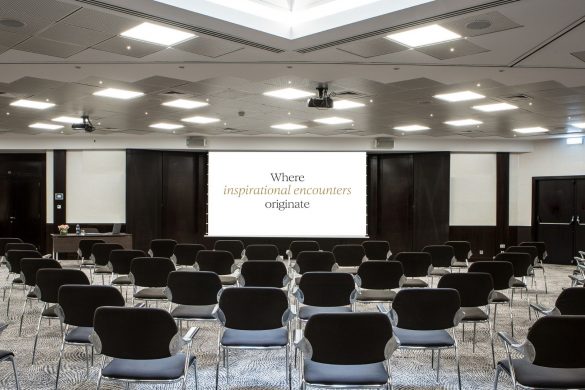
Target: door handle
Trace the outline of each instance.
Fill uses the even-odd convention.
[[[572,216],[570,221],[567,223],[548,222],[542,222],[540,219],[540,217],[537,217],[537,220],[538,224],[543,225],[547,225],[566,226],[570,226],[575,220],[575,216]]]
[[[576,222],[578,226],[585,226],[585,223],[581,223],[580,218],[580,216],[577,216],[576,218]]]
[[[10,221],[14,221],[16,218],[14,216],[10,216],[12,217],[9,217]]]

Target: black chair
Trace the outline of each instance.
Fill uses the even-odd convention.
[[[177,244],[174,249],[174,254],[170,257],[177,267],[192,267],[195,263],[196,258],[197,254],[200,250],[204,250],[207,248],[201,244]]]
[[[503,304],[508,306],[510,318],[510,323],[512,335],[514,334],[514,321],[512,309],[512,303],[508,296],[501,292],[510,289],[514,281],[514,267],[510,262],[504,261],[478,261],[471,264],[468,272],[488,273],[492,276],[493,286],[494,290],[490,298],[490,304],[494,305],[493,318],[493,326],[495,331],[497,316],[497,307]]]
[[[528,305],[528,310],[531,318],[529,290],[526,279],[526,277],[533,275],[532,268],[533,260],[528,253],[512,252],[504,252],[496,255],[494,259],[497,261],[506,261],[512,263],[514,270],[514,279],[511,287],[511,301],[513,305],[515,290],[525,291],[526,293]],[[538,291],[535,290],[536,302],[538,302]]]
[[[421,287],[428,287],[428,283],[418,278],[421,277],[428,277],[432,269],[431,258],[431,254],[424,252],[400,252],[395,256],[395,260],[403,264],[404,276],[408,279],[403,282],[402,287],[404,288]]]
[[[96,310],[94,318],[94,329],[90,338],[97,352],[103,355],[97,386],[98,390],[103,379],[122,382],[128,385],[132,383],[165,384],[181,381],[184,390],[189,367],[194,366],[196,388],[197,390],[197,372],[195,356],[191,355],[191,344],[199,328],[192,327],[186,335],[181,338],[175,321],[167,311],[161,309],[153,308],[100,307]],[[186,352],[180,352],[185,346]],[[107,358],[112,359],[107,362]]]
[[[145,252],[141,250],[127,249],[115,249],[110,252],[109,259],[109,266],[112,272],[111,285],[117,286],[122,293],[123,287],[128,287],[132,286],[132,282],[130,279],[129,275],[131,271],[131,263],[133,259],[146,256]]]
[[[362,263],[358,269],[357,275],[358,283],[358,292],[355,299],[356,303],[386,303],[391,304],[395,297],[396,293],[393,289],[400,288],[405,280],[402,263],[396,261],[375,260]]]
[[[5,255],[8,271],[8,276],[13,275],[14,277],[10,283],[7,305],[7,317],[9,313],[11,299],[12,291],[14,285],[22,286],[24,290],[26,288],[20,276],[21,270],[20,260],[23,258],[42,258],[42,255],[38,251],[34,250],[8,250]],[[4,293],[5,295],[5,288]]]
[[[17,242],[14,242],[10,243],[6,243],[5,246],[5,251],[7,252],[11,250],[24,250],[37,251],[38,249],[35,245],[31,243]]]
[[[585,288],[579,287],[571,287],[563,290],[561,292],[557,298],[554,306],[552,309],[548,309],[541,305],[534,303],[530,305],[538,317],[541,314],[545,316],[574,315],[585,315]]]
[[[316,313],[351,312],[357,293],[354,277],[350,274],[346,273],[318,272],[306,272],[301,278],[297,289],[293,292],[296,299],[296,309],[297,317],[300,323],[305,322]]]
[[[526,339],[522,344],[518,342],[504,333],[498,333],[506,349],[507,359],[498,362],[494,382],[494,389],[497,390],[500,373],[504,372],[510,376],[514,389],[585,389],[585,339],[580,336],[585,326],[585,316],[549,316],[540,318],[530,327]],[[512,351],[521,354],[523,358],[515,360],[512,356]]]
[[[290,389],[291,381],[289,363],[289,324],[291,317],[287,295],[282,290],[274,288],[252,287],[237,287],[224,289],[220,295],[218,309],[216,315],[221,324],[218,347],[216,374],[216,389],[218,389],[220,356],[223,354],[226,370],[226,381],[229,385],[229,350],[253,349],[252,350],[284,349],[286,354],[285,372]]]
[[[94,263],[93,272],[90,273],[91,278],[91,283],[93,283],[94,277],[96,275],[101,275],[103,285],[105,283],[104,279],[104,275],[112,275],[112,270],[110,264],[110,255],[113,250],[118,250],[123,249],[122,245],[114,243],[95,243],[92,247],[92,251],[91,258]]]
[[[6,250],[5,248],[6,244],[11,243],[23,243],[22,239],[18,238],[12,238],[6,237],[4,238],[0,238],[0,263],[4,263],[6,262],[5,258],[5,254]]]
[[[79,268],[88,268],[92,272],[95,265],[94,261],[91,257],[93,244],[104,243],[106,241],[99,239],[83,239],[79,241],[77,253],[80,261]]]
[[[174,249],[177,244],[176,240],[170,239],[153,239],[150,243],[150,248],[147,253],[150,257],[158,257],[171,258],[174,252]]]
[[[165,293],[171,305],[170,310],[171,315],[178,323],[181,331],[183,321],[215,321],[214,310],[218,302],[217,300],[218,294],[222,288],[222,285],[218,275],[212,272],[200,271],[180,272],[182,271],[174,271],[169,273]]]
[[[298,254],[293,269],[297,274],[302,275],[307,272],[328,272],[333,271],[336,267],[335,258],[332,252],[326,251],[303,251]],[[298,284],[301,276],[297,276],[294,283]]]
[[[304,337],[295,341],[297,346],[303,354],[303,368],[301,372],[301,386],[303,390],[307,385],[328,388],[365,388],[369,389],[378,388],[390,390],[392,388],[390,366],[390,359],[392,354],[397,347],[397,341],[393,335],[391,323],[386,315],[379,313],[326,313],[314,315],[307,323],[304,332]]]
[[[267,261],[248,261],[242,264],[239,280],[240,286],[255,287],[267,287],[282,288],[286,289],[289,285],[290,281],[287,268],[283,262],[269,260]]]
[[[392,254],[389,242],[380,240],[368,240],[363,242],[362,243],[366,257],[370,260],[389,260]]]
[[[131,262],[131,269],[129,277],[134,287],[133,300],[140,300],[144,301],[147,307],[149,302],[158,302],[168,300],[164,290],[167,285],[168,275],[175,270],[174,264],[169,258],[159,257],[140,257],[134,258]],[[136,289],[140,286],[140,290]]]
[[[32,300],[39,300],[35,293],[34,289],[37,284],[36,276],[38,269],[58,269],[62,268],[59,262],[53,259],[35,258],[24,258],[20,260],[21,272],[21,278],[25,287],[28,287],[29,289],[24,301],[20,318],[19,335],[21,337],[24,316],[27,303]]]
[[[320,249],[319,243],[317,241],[307,240],[297,240],[290,243],[289,248],[286,252],[287,257],[290,262],[295,261],[299,253],[305,251],[319,251]]]
[[[433,277],[436,276],[440,277],[450,273],[452,263],[456,261],[454,253],[453,247],[446,245],[430,245],[423,247],[422,252],[430,253],[431,257],[432,270],[430,271],[431,281],[431,287],[433,284]]]
[[[342,272],[346,272],[356,274],[359,266],[367,259],[363,246],[359,244],[343,244],[341,245],[337,245],[333,247],[332,252],[335,258],[335,260],[338,266],[338,271]]]
[[[492,352],[492,362],[495,369],[495,357],[493,337],[489,316],[489,306],[491,295],[493,291],[493,281],[491,275],[488,273],[471,272],[445,275],[438,282],[438,288],[448,288],[455,289],[459,293],[463,315],[461,319],[463,330],[463,342],[465,339],[465,324],[472,323],[473,327],[472,352],[475,352],[476,336],[476,326],[479,322],[487,324],[489,333]],[[484,311],[483,307],[488,309]]]
[[[92,348],[91,360],[93,366],[93,346],[90,339],[91,332],[93,331],[93,321],[95,312],[99,307],[106,306],[118,306],[123,307],[125,303],[124,299],[120,292],[113,286],[81,285],[64,285],[59,288],[58,295],[58,304],[56,311],[62,324],[64,324],[65,328],[59,352],[59,358],[57,367],[55,388],[58,388],[62,360],[65,346],[79,346],[84,347],[85,351],[86,369],[86,376],[89,376],[89,353],[88,348]]]
[[[529,255],[532,262],[531,273],[531,278],[532,280],[531,285],[537,290],[538,286],[536,284],[536,280],[534,272],[535,266],[540,265],[538,254],[538,250],[535,246],[519,245],[517,246],[511,246],[506,249],[505,253],[524,253]],[[547,291],[547,287],[545,285],[545,292]],[[544,270],[542,267],[539,269]]]
[[[518,245],[521,246],[535,247],[537,250],[537,259],[533,265],[533,270],[538,270],[542,271],[542,274],[545,287],[545,293],[548,293],[547,280],[544,266],[544,262],[548,255],[546,248],[546,244],[543,242],[538,242],[533,241],[529,242],[523,242]]]
[[[17,390],[20,390],[20,388],[16,366],[14,358],[15,356],[13,352],[12,351],[4,350],[0,350],[0,363],[6,361],[10,362],[11,363],[14,374],[14,378],[15,384]],[[4,331],[7,328],[8,324],[2,323],[0,323],[0,333]]]
[[[234,260],[240,260],[244,254],[244,243],[239,240],[217,240],[214,244],[214,250],[221,251],[227,251],[231,253]]]
[[[237,270],[234,259],[231,252],[222,250],[203,250],[198,252],[196,259],[195,270],[214,272],[218,274],[223,285],[235,285],[238,279],[236,270]]]
[[[35,294],[43,305],[41,313],[39,316],[33,349],[32,360],[32,364],[34,364],[37,343],[42,319],[58,319],[57,308],[59,288],[64,285],[74,284],[81,285],[90,285],[89,281],[84,272],[78,269],[39,269],[36,274],[37,284],[35,288]],[[61,331],[63,334],[62,323],[61,325]]]
[[[434,362],[434,351],[437,351],[437,381],[439,381],[441,351],[445,349],[454,349],[457,367],[459,390],[461,387],[460,364],[457,343],[454,330],[464,315],[460,307],[460,298],[456,289],[411,288],[400,290],[397,294],[389,313],[393,326],[393,332],[399,343],[399,349],[422,350],[433,350],[432,362]],[[451,330],[451,334],[447,331]]]
[[[451,267],[459,270],[469,268],[469,260],[472,255],[471,246],[470,242],[466,241],[448,241],[443,244],[453,247],[456,260],[452,262]]]
[[[280,256],[277,245],[267,244],[251,244],[246,247],[244,252],[245,256],[241,259],[246,260],[259,260],[263,261],[268,260],[282,260],[282,256]]]

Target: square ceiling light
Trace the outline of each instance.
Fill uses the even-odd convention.
[[[175,124],[163,122],[158,122],[160,123],[156,123],[149,125],[149,127],[158,129],[169,130],[174,130],[179,129],[184,127],[184,126],[179,124]]]
[[[55,105],[54,103],[39,101],[29,100],[25,99],[21,99],[10,103],[10,106],[20,107],[27,108],[43,110],[56,106]]]
[[[580,122],[582,123],[573,123],[569,125],[577,128],[584,129],[585,129],[585,122]]]
[[[141,24],[121,33],[121,36],[142,41],[167,46],[171,46],[197,37],[195,34],[167,27],[146,22]]]
[[[463,119],[459,120],[455,120],[449,121],[444,122],[445,124],[459,127],[464,126],[479,125],[483,123],[483,122],[478,120],[472,119]]]
[[[476,100],[485,98],[485,96],[471,91],[461,91],[459,92],[450,93],[444,94],[438,94],[433,96],[434,98],[450,102],[459,102],[463,101]]]
[[[293,88],[285,88],[283,89],[271,91],[265,92],[264,91],[263,95],[283,99],[290,100],[294,100],[314,96],[314,93],[306,91]]]
[[[363,103],[357,102],[349,100],[334,100],[333,105],[333,109],[340,110],[356,108],[360,107],[364,107],[366,105]]]
[[[386,38],[412,48],[450,41],[462,38],[462,36],[439,25],[435,24],[432,25],[392,34],[387,36]]]
[[[530,134],[545,133],[549,131],[548,129],[541,127],[529,127],[525,128],[519,128],[513,129],[513,131],[522,134]]]
[[[272,125],[271,128],[282,130],[298,130],[307,128],[307,126],[298,124],[290,123],[282,123],[284,124],[280,124]]]
[[[190,117],[186,118],[180,120],[182,121],[191,123],[202,124],[206,124],[218,122],[221,120],[217,118],[206,117],[202,116],[192,116],[194,117]]]
[[[82,123],[83,121],[84,120],[80,117],[65,116],[61,116],[59,117],[53,118],[52,121],[57,122],[63,123],[74,124]]]
[[[337,117],[327,117],[329,118],[325,118],[315,119],[314,122],[321,123],[321,124],[334,125],[351,123],[354,121],[353,120],[345,118]]]
[[[395,130],[408,132],[419,131],[429,130],[430,129],[429,127],[416,124],[412,125],[399,126],[392,128]]]
[[[96,96],[107,97],[118,99],[127,100],[136,98],[145,95],[142,92],[132,91],[114,88],[108,88],[92,93]]]
[[[209,103],[192,100],[184,99],[177,99],[175,100],[163,103],[161,104],[164,106],[179,108],[186,109],[191,109],[203,107],[209,105]]]
[[[29,125],[29,128],[41,129],[50,130],[57,130],[63,128],[63,126],[61,125],[52,124],[48,123],[42,123],[39,122]]]
[[[493,104],[489,104],[473,106],[473,109],[484,112],[494,112],[512,110],[518,109],[518,107],[514,105],[507,103],[495,103]]]

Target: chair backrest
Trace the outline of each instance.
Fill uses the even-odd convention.
[[[137,258],[134,258],[131,262],[130,278],[135,286],[146,287],[165,287],[167,282],[168,276],[170,272],[175,271],[174,263],[168,258],[162,257],[141,257]]]
[[[396,255],[395,260],[401,262],[403,267],[405,277],[423,277],[429,275],[429,269],[431,265],[431,254],[424,252],[401,252]]]
[[[470,242],[466,241],[448,241],[443,244],[453,247],[455,257],[457,261],[464,262],[470,258],[472,254],[471,250],[471,246]]]
[[[370,260],[363,263],[359,266],[357,274],[361,280],[361,287],[365,289],[375,289],[379,290],[384,289],[392,289],[399,288],[404,275],[402,264],[397,261],[375,260]]]
[[[20,260],[21,273],[20,274],[24,284],[30,287],[34,287],[36,284],[36,274],[39,269],[52,268],[62,268],[59,262],[53,259],[35,258],[24,258]]]
[[[489,273],[492,278],[494,290],[505,290],[509,288],[514,277],[514,267],[509,261],[478,261],[470,264],[468,271],[468,273],[472,273],[476,272],[483,273]]]
[[[87,327],[92,327],[95,312],[99,307],[106,306],[118,306],[122,307],[126,304],[120,291],[116,288],[112,286],[92,285],[61,285],[58,291],[58,302],[62,316],[61,320],[66,324],[74,326]]]
[[[146,257],[145,252],[141,250],[129,249],[115,249],[110,252],[109,258],[109,262],[112,268],[112,273],[120,275],[128,275],[131,271],[131,263],[134,258],[142,257]]]
[[[214,250],[227,251],[231,253],[234,259],[241,259],[244,248],[244,243],[239,240],[217,240],[214,244]]]
[[[94,321],[94,331],[102,348],[97,348],[98,352],[110,357],[124,359],[137,359],[141,360],[166,358],[172,356],[178,352],[176,347],[179,342],[177,325],[168,311],[156,308],[103,307],[99,307],[95,312]]]
[[[287,252],[291,259],[296,259],[299,253],[305,251],[319,251],[320,249],[319,243],[317,241],[307,240],[298,240],[290,242],[289,248]]]
[[[323,272],[306,272],[301,278],[298,287],[303,296],[302,303],[306,305],[324,307],[337,307],[350,305],[355,291],[355,282],[353,277],[347,273]]]
[[[312,352],[310,360],[320,363],[342,365],[357,365],[383,362],[388,358],[385,354],[387,345],[393,337],[392,328],[389,317],[381,313],[369,312],[361,312],[359,313],[322,313],[311,316],[306,325],[304,332],[304,338],[310,343]]]
[[[284,326],[283,321],[284,316],[289,307],[289,305],[286,293],[281,290],[276,288],[258,287],[236,287],[224,289],[219,299],[219,307],[225,319],[225,326],[229,328],[243,330],[264,330],[280,328]]]
[[[39,249],[33,244],[31,243],[16,242],[12,242],[14,243],[9,243],[5,244],[5,250],[6,252],[12,250],[30,250],[35,251]]]
[[[200,250],[204,250],[207,248],[201,244],[188,244],[184,243],[182,244],[178,244],[175,246],[173,255],[171,259],[179,266],[194,266],[197,254]]]
[[[559,310],[562,315],[585,315],[585,288],[581,287],[571,287],[565,289],[561,291],[560,295],[556,299],[555,307]]]
[[[288,271],[286,265],[280,261],[266,260],[268,261],[249,261],[243,263],[241,267],[241,285],[249,287],[268,287],[281,288],[285,286],[288,281],[284,279],[287,277]]]
[[[533,264],[539,259],[538,252],[538,250],[536,246],[521,245],[517,246],[511,246],[506,249],[506,252],[513,253],[524,253],[529,254]]]
[[[108,265],[110,254],[113,250],[123,249],[122,245],[113,243],[95,243],[92,247],[91,251],[91,255],[94,261],[97,266],[104,266]]]
[[[275,260],[279,257],[279,253],[278,249],[276,245],[268,244],[250,244],[245,249],[245,256],[247,260]]]
[[[6,251],[5,248],[6,244],[11,243],[22,243],[23,241],[19,238],[0,238],[0,257],[4,256]]]
[[[531,268],[533,264],[533,259],[530,254],[525,253],[513,252],[505,252],[503,253],[499,253],[493,258],[497,261],[505,261],[509,262],[513,265],[514,271],[514,276],[517,277],[529,276]]]
[[[534,364],[540,366],[558,368],[585,368],[585,338],[580,336],[585,326],[585,316],[547,316],[539,318],[530,328],[527,335],[527,340],[533,345],[535,352]]]
[[[341,244],[333,247],[332,252],[334,255],[336,263],[340,266],[344,266],[353,267],[358,266],[365,260],[366,256],[365,251],[362,245],[358,244]]]
[[[227,275],[232,273],[232,269],[234,265],[234,258],[231,252],[222,250],[202,250],[197,253],[196,262],[197,266],[200,271],[207,271],[214,272],[219,275]]]
[[[528,242],[523,242],[518,245],[521,246],[532,246],[537,248],[538,256],[538,257],[540,261],[544,261],[547,256],[547,253],[546,246],[545,242],[530,241]]]
[[[493,290],[493,283],[492,276],[488,273],[471,272],[469,273],[453,273],[442,276],[437,285],[438,288],[449,288],[457,290],[459,294],[461,307],[478,307],[488,305],[490,296]]]
[[[444,268],[450,267],[455,257],[454,250],[452,246],[446,245],[429,245],[424,247],[422,251],[430,254],[433,267]]]
[[[307,272],[326,271],[331,271],[335,263],[335,258],[332,252],[326,251],[304,251],[297,254],[295,268],[301,275]]]
[[[174,249],[177,244],[177,241],[170,239],[153,239],[150,243],[150,248],[148,254],[152,257],[162,257],[169,258],[173,255]]]
[[[188,272],[174,271],[168,274],[167,288],[169,293],[170,301],[176,304],[187,305],[195,305],[199,306],[206,305],[213,305],[217,304],[217,295],[222,287],[219,277],[216,273],[204,271],[192,271]]]
[[[370,260],[388,260],[391,254],[390,245],[388,241],[376,240],[368,240],[361,243],[365,251],[366,257]]]
[[[42,302],[51,303],[57,303],[59,288],[64,285],[74,284],[77,285],[88,285],[90,284],[89,280],[84,272],[78,269],[39,269],[36,274],[36,283],[35,292],[37,296]]]
[[[461,306],[458,292],[454,289],[434,288],[409,288],[401,290],[397,293],[392,305],[392,314],[396,322],[394,325],[400,328],[415,330],[433,330],[450,329],[457,325],[456,320],[456,316]]]
[[[86,260],[89,259],[92,253],[92,248],[94,244],[103,243],[105,243],[105,241],[100,239],[83,239],[79,241],[78,249],[78,253],[81,258]]]
[[[38,251],[34,250],[7,250],[5,256],[7,262],[7,266],[10,272],[20,274],[21,270],[20,265],[20,260],[23,258],[42,258],[42,255]]]

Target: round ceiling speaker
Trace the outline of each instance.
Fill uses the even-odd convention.
[[[487,20],[476,20],[471,22],[466,25],[466,28],[472,30],[481,30],[486,29],[492,26],[491,22]]]
[[[25,23],[19,20],[13,19],[0,19],[0,25],[5,27],[14,28],[20,28],[25,26]]]

